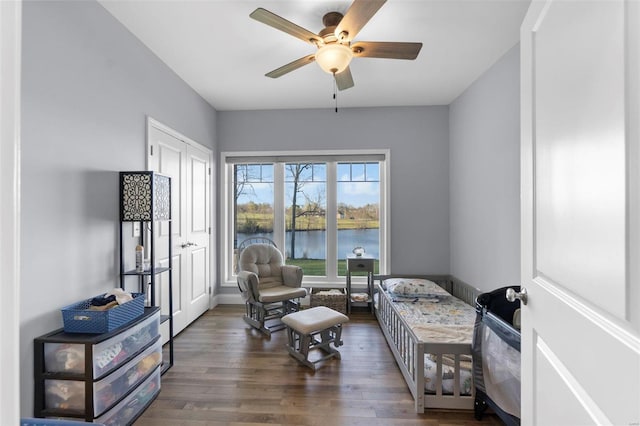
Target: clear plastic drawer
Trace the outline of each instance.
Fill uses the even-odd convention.
[[[118,426],[130,424],[150,403],[159,392],[161,383],[160,381],[161,367],[157,367],[153,374],[149,377],[134,391],[109,411],[95,420],[96,422],[104,424],[108,426]]]
[[[45,365],[45,372],[58,372],[83,374],[85,367],[85,344],[57,343],[44,343]]]
[[[160,315],[159,311],[145,320],[125,331],[102,342],[93,345],[93,378],[97,379],[120,365],[151,342],[159,333]],[[44,343],[45,371],[49,373],[72,373],[85,374],[85,344],[79,343],[48,343]]]
[[[84,415],[85,407],[85,382],[72,380],[45,380],[44,386],[45,396],[45,407],[48,409],[54,409],[72,411],[76,411]]]
[[[162,347],[161,340],[158,336],[156,343],[148,348],[142,353],[132,360],[126,365],[98,382],[94,384],[94,415],[99,415],[111,406],[131,389],[139,383],[153,371],[162,361]]]

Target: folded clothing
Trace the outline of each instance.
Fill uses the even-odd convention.
[[[108,303],[105,305],[99,305],[97,306],[93,305],[89,306],[88,310],[95,311],[105,311],[114,307],[118,306],[118,302],[116,300],[112,300],[114,301]]]
[[[369,294],[367,293],[352,293],[351,295],[351,299],[356,302],[367,302],[369,299]]]
[[[329,296],[344,295],[344,294],[341,290],[337,289],[331,289],[329,290],[325,290],[319,291],[316,293],[315,294],[319,296]]]
[[[98,296],[91,299],[90,304],[89,310],[103,311],[125,303],[129,301],[133,300],[132,295],[119,288],[115,288],[115,289],[101,296]]]
[[[91,300],[91,306],[98,307],[107,305],[113,302],[117,303],[115,295],[108,295],[104,295],[95,297]]]

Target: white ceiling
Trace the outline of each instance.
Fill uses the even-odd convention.
[[[329,11],[347,12],[351,0],[200,0],[188,1],[166,0],[100,0],[101,4],[218,111],[238,110],[330,107],[334,105],[332,76],[323,72],[314,62],[277,79],[265,77],[265,73],[315,51],[314,47],[290,35],[251,19],[248,14],[260,6],[315,33],[323,29],[322,16]],[[423,42],[423,48],[415,61],[385,59],[355,58],[350,65],[356,86],[338,93],[338,106],[343,107],[445,105],[451,102],[519,40],[519,28],[530,0],[388,0],[356,37],[354,41],[392,41]]]

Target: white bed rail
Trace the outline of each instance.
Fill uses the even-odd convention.
[[[386,275],[374,277],[379,281],[376,287],[378,294],[375,312],[383,332],[396,361],[415,401],[415,411],[422,414],[425,408],[458,409],[466,409],[470,410],[474,408],[474,386],[471,395],[462,395],[460,387],[460,364],[462,355],[471,355],[471,345],[456,343],[437,343],[421,342],[394,308],[391,300],[383,290],[380,284],[384,279],[394,277]],[[430,279],[458,298],[473,306],[480,291],[462,283],[454,283],[449,276],[439,276],[395,275],[395,277]],[[442,382],[443,355],[453,356],[454,360],[453,394],[444,394]],[[425,357],[428,353],[436,357],[436,376],[435,393],[426,393],[425,388]]]

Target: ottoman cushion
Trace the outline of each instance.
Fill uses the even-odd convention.
[[[324,306],[320,306],[307,309],[287,315],[282,318],[282,322],[291,328],[303,334],[310,334],[314,332],[323,330],[328,328],[348,321],[349,319],[346,315]]]

